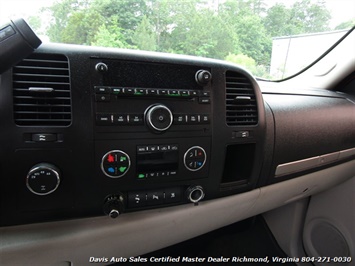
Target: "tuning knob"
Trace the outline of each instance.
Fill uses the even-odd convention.
[[[172,124],[173,120],[173,116],[172,113],[169,108],[164,105],[160,104],[156,104],[148,107],[145,112],[145,119],[147,126],[151,129],[156,132],[160,132],[161,133],[169,129]]]
[[[41,163],[32,167],[28,173],[26,179],[26,185],[29,190],[33,193],[40,196],[47,195],[52,193],[59,187],[60,181],[60,173],[59,169],[55,166],[51,164],[45,163]]]
[[[124,200],[122,195],[111,195],[106,198],[103,208],[104,213],[110,217],[112,218],[116,218],[121,214],[124,212]]]
[[[205,70],[198,70],[195,75],[195,79],[198,84],[203,86],[207,84],[211,81],[212,77],[212,75],[209,71]]]

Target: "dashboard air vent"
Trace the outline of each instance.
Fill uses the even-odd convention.
[[[54,54],[41,54],[37,53],[30,56],[22,61],[13,68],[13,86],[14,108],[14,117],[16,125],[29,126],[66,126],[70,125],[72,116],[71,111],[71,101],[70,80],[69,65],[68,60],[64,55]]]
[[[258,115],[256,98],[254,89],[252,84],[250,80],[245,76],[237,72],[227,71],[226,74],[226,121],[227,125],[231,126],[254,125],[258,124]]]

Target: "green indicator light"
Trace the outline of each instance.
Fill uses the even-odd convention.
[[[168,95],[174,97],[181,96],[179,94],[170,94]]]
[[[134,96],[135,95],[141,95],[143,94],[139,92],[135,92]]]
[[[145,175],[143,174],[138,174],[138,178],[143,179],[141,178],[145,178]]]
[[[120,167],[119,170],[121,173],[124,173],[127,168],[128,167]]]

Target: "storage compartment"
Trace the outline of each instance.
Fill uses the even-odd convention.
[[[251,143],[247,144],[238,144],[228,145],[226,148],[226,155],[223,174],[221,182],[221,187],[229,187],[244,184],[246,184],[251,176],[252,171],[254,163],[255,145],[256,144]]]

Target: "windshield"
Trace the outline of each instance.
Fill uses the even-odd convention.
[[[298,72],[319,57],[351,28],[355,23],[355,0],[300,0],[296,1],[290,0],[159,0],[39,0],[32,1],[24,0],[0,0],[0,12],[1,24],[18,17],[24,18],[44,42],[53,42],[143,50],[200,56],[230,61],[243,66],[257,76],[265,79],[278,80],[286,78]]]

